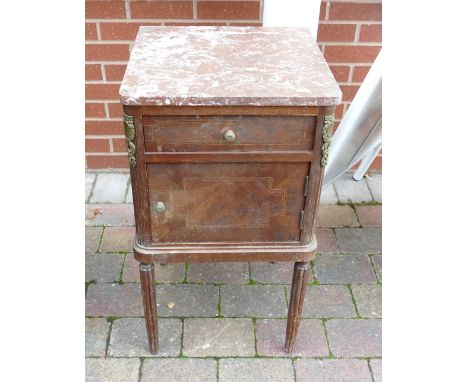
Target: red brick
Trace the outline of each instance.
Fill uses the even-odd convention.
[[[106,79],[110,81],[121,81],[123,78],[127,65],[105,65],[105,69]]]
[[[335,109],[335,119],[340,120],[342,119],[344,107],[344,104],[339,104],[341,105],[337,105]]]
[[[132,19],[189,19],[193,17],[193,1],[134,1],[130,3]]]
[[[369,168],[369,170],[378,171],[382,170],[382,158],[381,156],[377,156],[371,164]],[[359,161],[358,163],[353,166],[351,170],[355,170],[359,167],[360,163]]]
[[[193,20],[189,20],[191,21],[183,22],[165,22],[166,27],[167,26],[227,26],[227,22],[209,22]]]
[[[330,66],[330,68],[337,82],[344,82],[348,81],[350,69],[350,66],[336,66],[332,65],[334,66]]]
[[[85,135],[120,135],[124,133],[123,122],[121,121],[115,121],[106,120],[102,121],[85,121]]]
[[[97,40],[97,24],[95,23],[85,23],[85,40]]]
[[[355,66],[352,78],[352,82],[363,82],[366,76],[370,69],[370,66]]]
[[[85,80],[102,80],[102,76],[101,65],[99,64],[86,64],[85,67]]]
[[[92,117],[97,118],[102,118],[106,116],[105,112],[105,108],[103,103],[85,103],[85,117],[90,118]]]
[[[88,100],[119,99],[119,93],[120,84],[85,84],[85,99]]]
[[[248,26],[259,27],[263,26],[263,24],[259,22],[260,23],[252,22],[244,22],[246,23],[240,22],[236,22],[234,23],[230,23],[231,26]]]
[[[113,147],[113,151],[116,152],[127,152],[127,148],[125,138],[114,138],[112,139]]]
[[[123,109],[121,104],[119,103],[109,103],[107,104],[109,112],[109,117],[112,118],[118,118],[122,117],[123,113]]]
[[[86,155],[87,164],[87,168],[93,169],[104,168],[116,168],[129,169],[128,155],[126,153],[121,155],[98,155],[100,156],[92,155]]]
[[[326,12],[326,10],[327,2],[323,1],[325,2],[321,2],[320,7],[320,12],[319,19],[321,20],[325,20]]]
[[[380,24],[364,24],[360,26],[362,27],[361,28],[359,41],[364,42],[381,42],[382,40],[382,25]]]
[[[137,34],[140,26],[158,26],[162,23],[139,23],[117,22],[100,23],[101,36],[101,40],[135,40]]]
[[[377,56],[382,46],[361,46],[353,45],[355,46],[338,45],[340,46],[326,46],[325,52],[324,56],[328,63],[338,63],[342,62],[353,63],[372,63]]]
[[[340,87],[343,93],[343,98],[342,96],[343,101],[352,101],[357,92],[359,88],[359,86],[357,85],[340,85]]]
[[[87,138],[85,144],[85,149],[87,153],[90,152],[108,152],[110,151],[109,140],[107,139],[93,139]]]
[[[354,41],[356,28],[356,24],[321,24],[318,26],[317,41],[322,42],[326,41],[329,42],[350,42]]]
[[[112,1],[85,1],[85,15],[86,19],[92,19],[115,18],[126,18],[125,5],[124,1],[110,0]]]
[[[197,14],[199,19],[236,19],[251,20],[260,19],[260,1],[197,1]]]
[[[329,20],[357,20],[382,21],[382,3],[367,3],[345,2],[332,2],[330,6],[329,15]]]
[[[115,60],[120,61],[125,61],[129,59],[129,44],[86,44],[85,49],[85,61],[111,61]]]

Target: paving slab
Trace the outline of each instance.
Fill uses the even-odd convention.
[[[288,359],[263,359],[242,358],[238,359],[221,359],[219,362],[219,382],[251,382],[255,381],[276,382],[294,382],[294,371],[292,361]]]
[[[371,374],[366,360],[350,359],[327,359],[323,360],[313,359],[300,359],[295,362],[296,376],[296,382],[373,382]]]
[[[336,228],[335,232],[340,250],[343,253],[363,253],[365,254],[382,253],[382,232],[381,228]]]
[[[375,174],[370,177],[366,178],[366,181],[375,202],[383,203],[382,202],[382,174]]]
[[[329,353],[323,325],[320,320],[301,320],[293,353],[288,353],[284,350],[286,331],[287,320],[277,319],[265,319],[256,321],[257,350],[259,355],[264,356],[270,356],[291,357],[295,356],[308,357],[321,357],[328,356]]]
[[[354,210],[351,206],[347,205],[336,205],[330,204],[328,205],[320,205],[317,216],[317,227],[359,227],[359,223],[356,214]]]
[[[96,252],[98,251],[101,238],[103,229],[102,227],[86,227],[85,230],[85,252]]]
[[[129,181],[129,173],[99,173],[97,177],[93,192],[90,199],[90,203],[122,203],[124,202],[127,189]]]
[[[230,285],[228,286],[221,286],[221,312],[226,317],[253,317],[264,318],[287,317],[287,306],[284,287],[279,285]]]
[[[131,359],[119,358],[120,359],[104,358],[86,358],[85,377],[86,382],[138,382],[139,376],[140,360],[135,358]]]
[[[359,181],[355,181],[352,177],[352,173],[346,173],[334,182],[334,185],[339,201],[343,203],[347,203],[351,202],[353,203],[372,202],[373,200],[372,196],[366,182],[364,178]]]
[[[230,319],[224,318],[222,319],[184,319],[183,355],[190,357],[201,357],[214,356],[218,357],[237,356],[255,356],[254,328],[252,319]]]
[[[135,226],[133,204],[86,204],[86,215],[85,222],[86,226]]]
[[[377,254],[370,257],[376,273],[379,282],[382,282],[382,256],[381,254]]]
[[[149,350],[147,332],[144,318],[121,318],[115,320],[112,325],[108,354],[114,357],[168,357],[166,356],[176,357],[180,355],[181,345],[182,323],[180,319],[170,319],[162,318],[158,319],[159,350],[157,354],[151,354]]]
[[[155,272],[155,278],[156,282],[165,283],[180,283],[184,280],[185,274],[185,264],[181,263],[171,264],[163,266],[159,264],[154,264]],[[139,269],[139,262],[134,259],[133,253],[126,254],[122,278],[124,282],[140,282]]]
[[[369,363],[370,363],[370,365],[373,377],[373,381],[376,382],[382,382],[382,360],[380,359],[371,359]]]
[[[133,244],[135,232],[135,227],[106,227],[103,234],[100,249],[101,252],[129,252],[133,250]]]
[[[294,266],[294,262],[253,262],[250,263],[251,277],[255,281],[266,284],[291,284]]]
[[[322,254],[337,253],[339,252],[338,244],[334,233],[331,228],[316,228],[317,247],[317,252]]]
[[[335,204],[338,202],[338,198],[336,194],[335,190],[332,184],[331,184],[321,190],[320,203],[321,204]]]
[[[352,285],[352,289],[355,301],[356,301],[357,309],[361,317],[366,318],[382,318],[382,286],[378,284],[368,285],[362,284],[364,285]]]
[[[218,287],[213,285],[181,284],[162,284],[157,286],[156,293],[158,315],[162,317],[216,317],[218,313],[217,305],[219,301],[218,292]]]
[[[141,382],[216,382],[217,378],[216,374],[217,370],[216,360],[212,359],[182,359],[145,359],[143,362]]]
[[[118,282],[123,263],[124,255],[120,254],[110,254],[101,253],[97,254],[87,254],[85,257],[85,281],[108,282]]]
[[[316,279],[322,284],[337,284],[360,283],[376,283],[376,277],[368,256],[361,254],[351,254],[347,255],[318,255],[314,262],[314,268]]]
[[[343,285],[316,285],[312,286],[308,286],[305,295],[302,316],[304,318],[352,318],[356,317],[356,314],[349,289]],[[290,287],[288,289],[288,301],[289,299]]]
[[[348,357],[352,358],[361,357],[381,357],[382,353],[382,325],[380,319],[338,319],[334,320],[330,320],[325,323],[331,352],[338,357]]]
[[[86,316],[100,316],[104,317],[113,316],[121,317],[126,316],[143,316],[143,310],[141,293],[140,288],[140,284],[125,284],[121,285],[116,283],[99,283],[89,285],[86,297]]]
[[[356,213],[359,221],[362,227],[382,227],[382,206],[364,205],[366,206],[356,206]]]
[[[110,325],[106,318],[86,318],[85,323],[85,356],[103,356],[105,355],[107,339]]]
[[[128,191],[125,199],[125,203],[133,203],[133,199],[132,188],[131,184],[129,184]]]
[[[247,262],[215,262],[213,263],[195,263],[189,264],[188,278],[189,282],[204,283],[235,284],[246,284],[249,280],[249,270]]]
[[[86,172],[85,175],[85,202],[88,202],[90,196],[93,188],[94,182],[96,178],[96,174],[94,173]]]

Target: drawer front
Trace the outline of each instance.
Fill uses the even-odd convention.
[[[297,242],[300,238],[300,217],[305,203],[304,190],[305,179],[309,170],[309,163],[172,163],[168,164],[150,163],[147,167],[149,194],[149,204],[151,209],[152,241],[156,243],[263,242]]]
[[[182,152],[189,151],[193,152],[208,151],[281,151],[312,150],[316,121],[316,117],[305,116],[144,116],[143,121],[146,152]]]

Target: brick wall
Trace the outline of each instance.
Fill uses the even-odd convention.
[[[370,0],[366,1],[342,1],[328,0],[321,3],[317,41],[343,93],[343,103],[337,107],[335,117],[336,117],[335,128],[337,127],[353,99],[381,48],[382,34],[382,6],[381,1]],[[371,169],[381,169],[382,158],[380,153],[371,165]]]
[[[263,0],[233,1],[203,0],[153,0],[147,1],[121,0],[99,1],[86,1],[85,50],[85,100],[86,168],[129,168],[121,119],[122,109],[119,103],[118,90],[138,28],[142,25],[262,25]],[[344,93],[343,104],[337,108],[337,121],[339,121],[352,99],[380,48],[381,34],[381,4],[374,1],[365,3],[329,1],[321,4],[318,41]],[[380,169],[380,156],[372,167]]]

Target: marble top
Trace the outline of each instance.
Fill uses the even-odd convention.
[[[341,92],[327,64],[310,31],[306,28],[265,27],[159,27],[142,26],[139,30],[120,89],[121,102],[125,105],[229,106],[327,106],[340,104]]]

